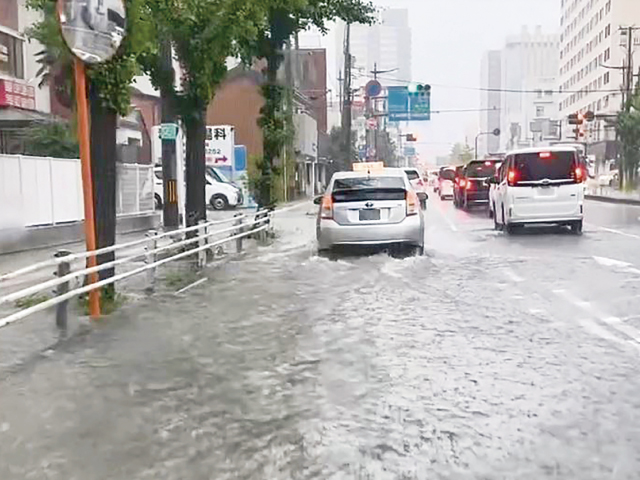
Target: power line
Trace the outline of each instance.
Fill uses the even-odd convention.
[[[442,88],[458,89],[499,93],[511,93],[534,94],[538,94],[543,91],[555,94],[562,94],[583,93],[587,94],[592,93],[621,93],[621,89],[592,89],[576,90],[536,89],[532,90],[520,89],[507,89],[495,88],[475,87],[454,85],[438,84],[430,83],[430,85]],[[378,76],[379,80],[395,81],[396,82],[409,84],[414,83],[429,83],[427,82],[421,82],[413,80],[409,80],[394,78]],[[354,73],[354,75],[367,78],[374,78],[373,76],[366,74]]]

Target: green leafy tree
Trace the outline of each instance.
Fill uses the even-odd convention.
[[[276,159],[280,156],[288,140],[293,137],[287,127],[284,100],[286,96],[284,87],[278,83],[277,74],[284,58],[283,46],[295,33],[315,25],[323,33],[327,31],[326,23],[339,18],[349,23],[372,23],[375,9],[371,3],[361,0],[262,0],[266,8],[266,28],[261,31],[254,44],[248,43],[243,45],[246,56],[253,56],[266,59],[267,65],[265,71],[266,82],[262,89],[265,103],[262,109],[259,124],[263,131],[263,147],[264,155],[259,164],[261,174],[257,184],[258,194],[258,203],[264,207],[274,204],[274,195],[273,191]]]
[[[205,157],[206,109],[216,89],[227,73],[226,59],[241,54],[241,46],[254,42],[260,30],[265,28],[265,11],[261,2],[248,2],[244,0],[145,0],[148,14],[155,24],[154,36],[158,45],[167,44],[164,40],[168,39],[175,52],[182,71],[182,76],[179,80],[179,87],[175,86],[173,70],[164,65],[160,50],[150,52],[142,58],[143,68],[150,76],[154,84],[170,102],[174,111],[182,121],[186,135],[187,220],[190,225],[206,218],[205,179]]]
[[[37,122],[28,127],[24,132],[24,152],[27,155],[42,156],[49,156],[57,158],[79,158],[79,150],[77,138],[67,122],[61,121],[46,121],[42,122]]]
[[[638,183],[638,170],[640,163],[640,82],[636,87],[634,95],[629,101],[629,104],[626,109],[618,114],[616,126],[622,149],[622,161],[619,171],[621,188],[626,189],[632,189],[637,187]]]
[[[115,56],[103,64],[87,67],[88,93],[90,104],[90,135],[96,235],[98,249],[115,244],[116,224],[116,133],[118,116],[127,114],[130,107],[130,83],[139,70],[137,60],[141,53],[154,47],[149,34],[151,25],[144,11],[142,0],[127,0],[125,4],[127,17],[126,35]],[[41,19],[27,31],[29,37],[39,41],[45,48],[36,55],[41,66],[38,74],[41,78],[41,84],[54,83],[56,95],[63,105],[73,109],[73,56],[64,41],[57,20],[56,3],[49,0],[28,0],[27,7],[42,13]],[[108,253],[97,257],[100,264],[112,261],[115,253]],[[114,274],[114,269],[107,269],[100,272],[101,280]],[[114,286],[105,289],[107,298],[113,296]]]
[[[461,164],[466,164],[472,160],[474,156],[474,151],[469,145],[461,143],[457,143],[453,145],[450,156],[450,163],[458,165]]]

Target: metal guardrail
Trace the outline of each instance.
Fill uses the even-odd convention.
[[[53,259],[37,263],[0,276],[0,286],[5,282],[51,266],[56,266],[56,278],[35,284],[4,296],[0,297],[0,305],[16,301],[53,288],[57,289],[55,297],[19,311],[0,319],[0,328],[18,321],[43,310],[56,306],[56,325],[61,329],[67,329],[67,307],[69,299],[127,278],[147,272],[147,292],[153,292],[155,284],[155,272],[157,267],[176,260],[196,255],[196,266],[202,269],[206,263],[206,251],[235,240],[237,252],[241,252],[243,248],[243,239],[251,235],[258,234],[264,238],[267,232],[272,226],[272,211],[263,210],[257,212],[254,219],[250,220],[243,213],[222,221],[203,222],[194,226],[160,234],[153,230],[147,233],[146,238],[93,251],[73,254],[66,251],[57,252]],[[144,259],[145,265],[94,283],[70,290],[70,281],[84,276],[131,262]],[[141,250],[124,257],[93,267],[71,270],[72,262],[107,253],[128,250],[143,246]],[[158,241],[167,237],[175,238],[179,236],[185,236],[181,240],[159,247]],[[158,259],[158,254],[184,248],[188,248],[165,258]],[[214,226],[234,224],[227,228],[212,230]],[[225,234],[229,235],[214,241],[209,241],[213,238]],[[186,233],[196,233],[193,237],[187,237]]]

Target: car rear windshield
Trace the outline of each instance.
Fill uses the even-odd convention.
[[[518,174],[518,182],[549,180],[569,180],[573,178],[573,173],[575,166],[575,153],[567,151],[562,152],[549,152],[518,154],[514,156],[514,167]]]
[[[444,179],[445,180],[454,180],[455,176],[455,171],[451,169],[447,169],[440,172],[440,178]]]
[[[332,194],[334,202],[346,202],[372,200],[404,200],[406,192],[405,189],[405,184],[402,178],[398,176],[377,176],[373,177],[359,177],[336,179],[333,186]]]
[[[496,169],[496,164],[493,162],[470,162],[467,167],[466,176],[470,178],[487,178],[495,175]]]
[[[405,172],[409,180],[412,181],[420,178],[420,176],[418,172],[414,170],[405,170]]]

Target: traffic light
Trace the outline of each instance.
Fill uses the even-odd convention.
[[[584,121],[591,122],[595,119],[595,115],[593,111],[588,111],[583,114],[579,112],[568,116],[568,124],[577,126],[573,131],[575,135],[575,139],[578,140],[585,137],[585,128]]]
[[[568,117],[568,121],[570,125],[582,125],[584,122],[584,115],[581,113],[573,113],[575,114],[570,114]]]
[[[407,133],[405,137],[407,142],[415,142],[417,141],[417,137],[413,136],[415,135],[410,133],[408,135]]]
[[[430,95],[431,86],[427,84],[410,84],[408,88],[410,96],[414,96],[423,97]]]

